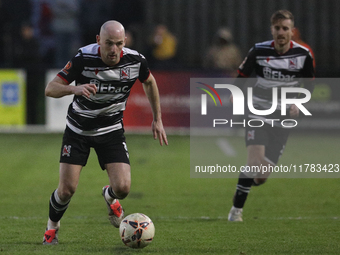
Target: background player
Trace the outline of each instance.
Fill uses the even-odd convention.
[[[293,87],[301,86],[298,82],[298,78],[314,78],[313,59],[308,49],[292,41],[292,32],[294,25],[294,18],[291,12],[284,10],[279,10],[272,15],[271,20],[271,31],[273,40],[255,44],[239,68],[239,74],[235,84],[242,87],[247,80],[242,77],[249,77],[254,70],[257,76],[257,80],[253,90],[253,103],[255,108],[259,110],[264,109],[269,109],[272,105],[272,87],[280,88],[284,86]],[[266,166],[270,165],[275,166],[283,152],[289,133],[289,129],[281,127],[279,120],[274,127],[267,123],[260,127],[255,128],[251,127],[246,127],[247,162],[247,166]],[[262,175],[244,172],[240,174],[238,181],[236,190],[233,201],[233,205],[228,216],[228,221],[242,221],[242,213],[245,202],[252,185],[259,185],[265,182],[270,174]],[[298,107],[295,105],[291,105],[287,111],[290,118],[297,118],[300,114]],[[266,116],[267,119],[283,119],[278,108],[272,115]],[[257,116],[248,114],[247,119],[266,119],[261,116]],[[312,92],[314,86],[310,83],[305,83],[305,88]],[[280,100],[277,105],[280,106]]]
[[[125,141],[122,117],[131,88],[137,79],[141,81],[146,94],[149,100],[153,113],[152,130],[154,138],[159,139],[160,145],[169,144],[162,124],[158,88],[155,80],[149,69],[145,57],[133,50],[124,47],[126,39],[123,25],[116,21],[108,21],[102,25],[96,43],[80,48],[78,52],[47,86],[45,92],[46,96],[57,98],[74,94],[74,98],[68,109],[67,124],[64,134],[60,158],[59,186],[51,195],[49,206],[49,217],[43,243],[48,244],[57,244],[60,221],[69,204],[71,198],[75,192],[77,187],[81,170],[86,164],[91,146],[96,151],[101,168],[107,171],[110,185],[103,188],[103,195],[109,211],[109,218],[114,227],[119,227],[120,222],[125,214],[118,200],[126,197],[130,190],[131,183],[129,157]],[[67,86],[75,80],[77,86]]]

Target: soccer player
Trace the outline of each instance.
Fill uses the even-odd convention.
[[[160,145],[168,144],[167,138],[162,122],[158,88],[154,77],[150,72],[146,59],[136,51],[124,47],[126,40],[124,27],[121,23],[112,20],[104,23],[100,29],[100,33],[96,38],[97,42],[80,48],[78,52],[47,86],[45,92],[46,96],[57,98],[73,94],[74,98],[69,107],[60,155],[59,186],[51,195],[49,205],[49,217],[44,237],[43,244],[57,244],[60,220],[65,212],[77,187],[82,167],[86,165],[91,146],[95,149],[102,170],[106,169],[110,185],[104,187],[102,191],[108,210],[111,224],[118,228],[124,213],[118,199],[124,199],[129,193],[131,185],[129,156],[125,140],[122,118],[131,89],[137,78],[141,81],[146,94],[149,100],[153,114],[152,129],[154,139],[159,139]],[[68,86],[74,80],[77,86]]]
[[[291,12],[284,10],[279,10],[274,13],[271,18],[271,31],[273,40],[255,44],[251,49],[243,62],[238,69],[239,74],[235,83],[238,86],[244,86],[246,79],[243,77],[249,77],[254,70],[258,79],[254,85],[252,98],[254,107],[259,110],[269,109],[272,105],[272,88],[291,87],[296,87],[300,86],[298,78],[310,78],[304,85],[311,93],[313,89],[312,81],[314,77],[313,59],[309,50],[291,40],[292,36],[292,30],[294,26],[294,18]],[[261,127],[246,127],[246,132],[245,137],[247,149],[247,167],[275,166],[283,152],[289,133],[290,128],[284,128],[280,125],[280,121],[276,121],[273,128],[271,123],[266,123]],[[228,216],[228,221],[243,221],[242,216],[243,208],[249,192],[252,186],[257,186],[263,184],[271,173],[262,174],[243,171],[240,173],[233,201],[233,205]],[[283,119],[279,108],[271,115],[267,116],[256,116],[252,114],[247,114],[247,124],[249,119],[260,119],[264,121],[267,119]],[[297,106],[293,104],[286,110],[290,119],[297,118],[301,115]]]

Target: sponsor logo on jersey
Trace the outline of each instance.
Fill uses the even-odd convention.
[[[97,88],[97,93],[100,94],[110,94],[127,93],[129,90],[129,86],[115,86],[112,84],[108,82],[102,82],[96,79],[92,79],[91,81],[90,79],[90,84],[95,84]]]
[[[272,80],[275,80],[285,82],[289,82],[293,81],[296,76],[294,75],[285,75],[280,71],[272,70],[272,69],[268,67],[264,67],[263,70],[263,72],[264,78]],[[296,67],[296,64],[295,65]]]
[[[125,80],[130,79],[130,68],[128,67],[124,67],[126,68],[121,68],[120,71],[120,78],[121,80]]]

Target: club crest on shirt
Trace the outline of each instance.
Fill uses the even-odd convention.
[[[247,136],[247,140],[254,140],[255,138],[255,130],[249,130]]]
[[[288,59],[289,62],[288,69],[297,69],[297,58],[292,58]]]
[[[120,71],[120,78],[121,80],[125,80],[130,79],[130,68],[128,67],[123,67],[125,68],[121,68]]]
[[[70,157],[71,149],[71,145],[64,145],[62,152],[62,156],[66,156]]]

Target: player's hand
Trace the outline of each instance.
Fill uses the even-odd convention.
[[[164,142],[167,146],[168,144],[167,137],[161,120],[157,121],[154,120],[152,123],[152,128],[153,136],[156,141],[157,137],[159,141],[161,146],[162,146]]]
[[[95,95],[97,91],[97,87],[93,84],[82,84],[84,85],[75,86],[74,89],[75,89],[74,92],[75,95],[84,96],[89,98],[91,95],[91,94]]]
[[[299,108],[294,104],[290,106],[289,111],[290,117],[294,118],[298,118],[299,116]]]

